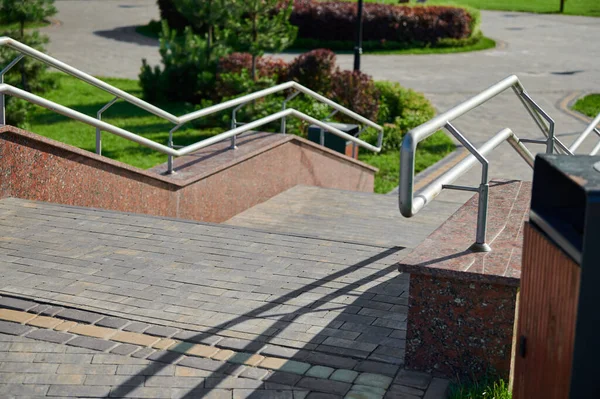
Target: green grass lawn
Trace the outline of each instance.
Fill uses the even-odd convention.
[[[427,0],[425,5],[442,4],[447,4],[465,6],[470,6],[478,9],[489,10],[516,11],[540,13],[559,13],[560,0]],[[600,1],[596,0],[565,0],[564,10],[564,14],[591,16],[600,16]],[[365,0],[369,2],[379,2],[384,3],[397,4],[398,0]],[[411,4],[416,2],[411,0]]]
[[[33,29],[43,27],[50,25],[50,22],[46,21],[43,21],[39,22],[34,22],[26,24],[25,27],[27,29]],[[19,28],[19,24],[17,23],[13,23],[11,24],[0,24],[0,33],[3,32],[14,30],[18,30]]]
[[[450,386],[449,399],[511,399],[512,395],[506,382],[502,380],[492,380],[484,379],[483,381],[462,385],[454,384]]]
[[[580,99],[573,105],[573,109],[586,115],[594,119],[600,112],[600,94],[590,94]]]
[[[31,116],[29,130],[40,135],[93,152],[95,148],[95,128],[60,115],[37,106]],[[167,144],[168,132],[174,125],[123,101],[119,101],[105,112],[102,119],[107,122],[162,144]],[[55,74],[58,80],[58,87],[42,95],[46,98],[95,118],[98,110],[111,100],[112,96],[94,87],[62,74]],[[150,168],[166,161],[165,155],[109,133],[102,133],[102,155],[144,169]],[[361,160],[380,169],[375,181],[375,191],[381,193],[389,192],[398,185],[399,169],[399,151],[382,154],[373,154],[364,150],[360,157]],[[416,171],[421,171],[444,157],[455,148],[450,138],[440,132],[423,142],[418,148],[416,160]],[[175,145],[187,145],[224,131],[221,127],[207,128],[195,128],[189,124],[184,126],[175,133]],[[138,81],[126,79],[102,78],[106,82],[136,96],[141,96],[141,91]],[[190,105],[172,103],[160,106],[177,116],[196,109]]]
[[[46,109],[37,107],[31,118],[29,130],[41,135],[90,151],[95,151],[95,128],[60,115]],[[118,101],[103,114],[103,120],[107,122],[163,144],[167,144],[169,130],[175,125],[123,101]],[[95,117],[98,110],[114,98],[109,94],[66,75],[56,74],[58,78],[58,88],[43,94],[43,97],[76,110],[90,116]],[[113,159],[145,169],[167,161],[167,156],[109,133],[102,133],[102,154]],[[197,129],[188,124],[177,131],[174,140],[176,145],[186,145],[221,132],[219,128]],[[101,78],[106,82],[131,94],[141,97],[141,91],[138,81],[125,79]],[[160,107],[176,115],[183,114],[192,111],[194,107],[182,104],[167,104]]]
[[[359,155],[359,159],[364,162],[378,168],[379,170],[375,177],[375,193],[387,193],[397,187],[399,183],[400,150],[381,154],[376,154],[364,151]],[[455,146],[451,139],[444,133],[440,131],[425,140],[418,145],[415,160],[415,172],[418,173],[439,161],[455,150]]]

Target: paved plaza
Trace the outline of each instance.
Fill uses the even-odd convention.
[[[440,222],[432,219],[428,229],[406,230],[396,238],[399,245],[358,244],[339,239],[323,239],[299,234],[273,233],[236,226],[217,225],[3,198],[0,209],[0,393],[28,396],[34,393],[62,396],[122,396],[185,397],[180,388],[187,388],[188,397],[247,397],[292,398],[293,391],[316,398],[372,398],[439,399],[448,382],[423,373],[403,371],[406,331],[408,275],[398,273],[396,264],[410,251],[412,240],[425,238]]]
[[[397,264],[473,194],[446,191],[421,214],[409,220],[400,217],[395,197],[298,186],[220,225],[50,204],[9,198],[0,201],[0,397],[91,397],[335,399],[441,399],[449,381],[428,374],[404,371],[409,275],[397,272]],[[533,98],[556,119],[559,136],[568,145],[585,126],[585,120],[564,110],[569,102],[585,92],[600,92],[600,67],[596,55],[600,26],[595,18],[484,11],[482,28],[486,35],[499,41],[496,49],[463,54],[363,56],[363,70],[377,79],[391,80],[423,92],[441,112],[509,75],[517,74]],[[56,23],[42,29],[50,37],[49,54],[95,76],[137,78],[143,57],[151,64],[160,63],[157,41],[136,34],[134,27],[159,17],[155,0],[105,0],[57,1]],[[477,146],[501,129],[509,126],[519,137],[541,138],[537,128],[512,92],[506,92],[456,121],[455,125]],[[529,180],[532,172],[506,143],[490,156],[490,176]],[[475,167],[457,183],[477,184],[480,170]],[[351,68],[351,55],[338,55],[340,67]],[[589,139],[582,147],[583,152],[596,144]]]

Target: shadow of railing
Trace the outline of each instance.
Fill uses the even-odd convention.
[[[343,310],[341,315],[329,322],[331,324],[345,314],[350,314],[357,316],[353,311],[356,306],[352,307],[353,303],[370,300],[375,295],[383,290],[378,288],[383,284],[388,285],[402,276],[398,273],[396,263],[392,262],[389,266],[380,267],[376,272],[360,278],[314,300],[290,313],[279,313],[267,315],[267,317],[279,317],[292,319],[312,313],[322,311]],[[321,288],[332,281],[351,274],[352,272],[366,268],[374,263],[396,254],[404,249],[403,247],[393,247],[384,250],[380,253],[316,280],[299,288],[291,290],[288,294],[282,295],[253,310],[196,335],[188,339],[188,341],[199,342],[217,334],[222,330],[244,322],[252,318],[265,318],[265,313],[290,300],[317,288]],[[126,396],[142,385],[143,377],[150,378],[160,372],[164,368],[180,359],[188,344],[182,342],[168,351],[152,363],[111,391],[110,396]],[[371,285],[351,303],[336,305],[331,309],[318,310],[314,307],[322,302],[329,302],[341,296],[348,295],[357,288]],[[212,372],[208,378],[212,378],[214,387],[218,387],[220,381],[228,377],[231,367],[243,367],[243,365],[234,365],[225,362],[222,366]],[[251,340],[240,352],[254,352],[253,348],[258,345],[262,347],[276,338],[278,334],[259,340]],[[208,387],[195,387],[189,389],[183,398],[201,398],[208,394],[212,388]],[[322,336],[318,333],[306,344],[320,344]],[[377,281],[385,277],[389,278],[383,282]],[[274,321],[272,325],[277,326],[278,321]],[[182,352],[176,352],[179,345]],[[395,277],[390,277],[390,273],[395,273]],[[349,355],[337,355],[349,357]],[[295,358],[291,356],[288,360]],[[325,353],[328,351],[319,351]],[[262,381],[268,382],[268,379]]]

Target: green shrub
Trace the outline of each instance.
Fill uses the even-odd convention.
[[[332,76],[330,93],[332,100],[368,119],[375,120],[377,115],[379,104],[379,92],[371,76],[365,74],[359,71],[345,71],[337,70]],[[341,120],[353,121],[353,119],[348,119],[340,115]]]
[[[159,8],[161,20],[165,20],[170,28],[179,31],[183,31],[185,27],[190,26],[190,21],[181,13],[177,9],[177,8],[172,0],[157,0],[157,4]]]
[[[380,103],[377,118],[378,123],[384,126],[384,136],[382,147],[382,152],[398,151],[404,135],[411,129],[422,124],[429,120],[435,115],[435,111],[431,104],[423,94],[414,91],[403,87],[398,82],[376,81],[375,85],[380,94]],[[369,131],[364,137],[372,143],[376,143],[376,132]]]
[[[215,90],[219,99],[224,101],[233,98],[271,87],[277,84],[278,75],[265,76],[261,76],[255,80],[252,79],[250,75],[249,69],[242,69],[240,72],[224,73],[219,74]]]
[[[332,81],[332,77],[336,69],[336,54],[330,50],[324,49],[316,49],[300,55],[293,60],[289,65],[288,74],[289,78],[308,88],[321,94],[327,96],[331,89]]]
[[[144,59],[139,77],[143,92],[143,97],[148,101],[182,101],[197,104],[206,99],[212,99],[216,96],[214,92],[216,77],[217,60],[226,54],[227,49],[219,45],[215,45],[209,50],[206,40],[195,34],[190,27],[185,28],[183,35],[177,36],[176,31],[169,28],[167,23],[163,21],[159,52],[162,59],[163,69],[158,66],[151,68]]]

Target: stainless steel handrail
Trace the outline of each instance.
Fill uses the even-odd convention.
[[[595,132],[600,138],[600,132],[597,127],[600,123],[600,112],[591,122],[571,146],[570,149],[574,153],[578,148],[589,135],[590,133]],[[600,142],[592,151],[589,155],[596,155],[600,147]]]
[[[383,127],[356,113],[295,82],[288,82],[180,116],[176,116],[132,95],[41,52],[8,37],[0,37],[0,46],[5,46],[17,51],[21,54],[0,72],[0,125],[5,124],[4,94],[12,95],[62,114],[97,128],[96,151],[100,154],[100,129],[169,155],[169,165],[173,166],[171,156],[181,156],[228,138],[234,140],[237,135],[275,120],[274,115],[277,115],[283,122],[287,116],[298,118],[314,124],[329,132],[371,151],[380,152],[383,135]],[[244,125],[244,128],[234,128],[215,136],[177,150],[173,150],[172,133],[186,123],[215,113],[253,101],[272,94],[292,90],[306,95],[362,123],[379,131],[377,145],[375,146],[339,130],[325,123],[291,108],[287,109]],[[98,111],[96,119],[4,83],[4,74],[23,58],[24,54],[29,56],[89,84],[114,95],[114,99]],[[169,146],[162,145],[120,128],[100,121],[101,114],[118,99],[126,101],[152,114],[172,122],[176,125],[170,132]]]
[[[316,125],[328,131],[356,144],[373,151],[377,152],[381,149],[371,145],[325,123],[296,110],[290,108],[248,123],[242,126],[232,129],[199,142],[189,145],[177,150],[145,138],[136,134],[94,118],[28,92],[7,84],[0,84],[0,94],[7,94],[27,101],[55,112],[124,138],[165,154],[175,156],[182,156],[219,142],[287,116],[292,116]]]
[[[427,122],[413,129],[406,134],[401,147],[400,170],[399,205],[401,214],[406,217],[412,217],[439,195],[444,188],[479,192],[479,208],[476,241],[470,249],[483,252],[491,249],[486,242],[486,228],[487,220],[488,182],[487,168],[488,162],[485,156],[501,143],[507,141],[532,168],[533,166],[533,156],[523,144],[525,142],[533,142],[546,144],[546,152],[551,153],[555,151],[572,155],[571,151],[554,135],[554,122],[546,112],[532,100],[517,77],[513,74],[478,94]],[[510,88],[515,92],[546,138],[542,140],[521,140],[509,129],[505,129],[499,132],[481,147],[476,149],[450,122]],[[468,157],[416,194],[414,193],[415,155],[417,144],[433,134],[442,128],[446,129],[458,139],[471,153]],[[453,186],[451,184],[473,166],[478,160],[482,165],[482,179],[478,187]]]

